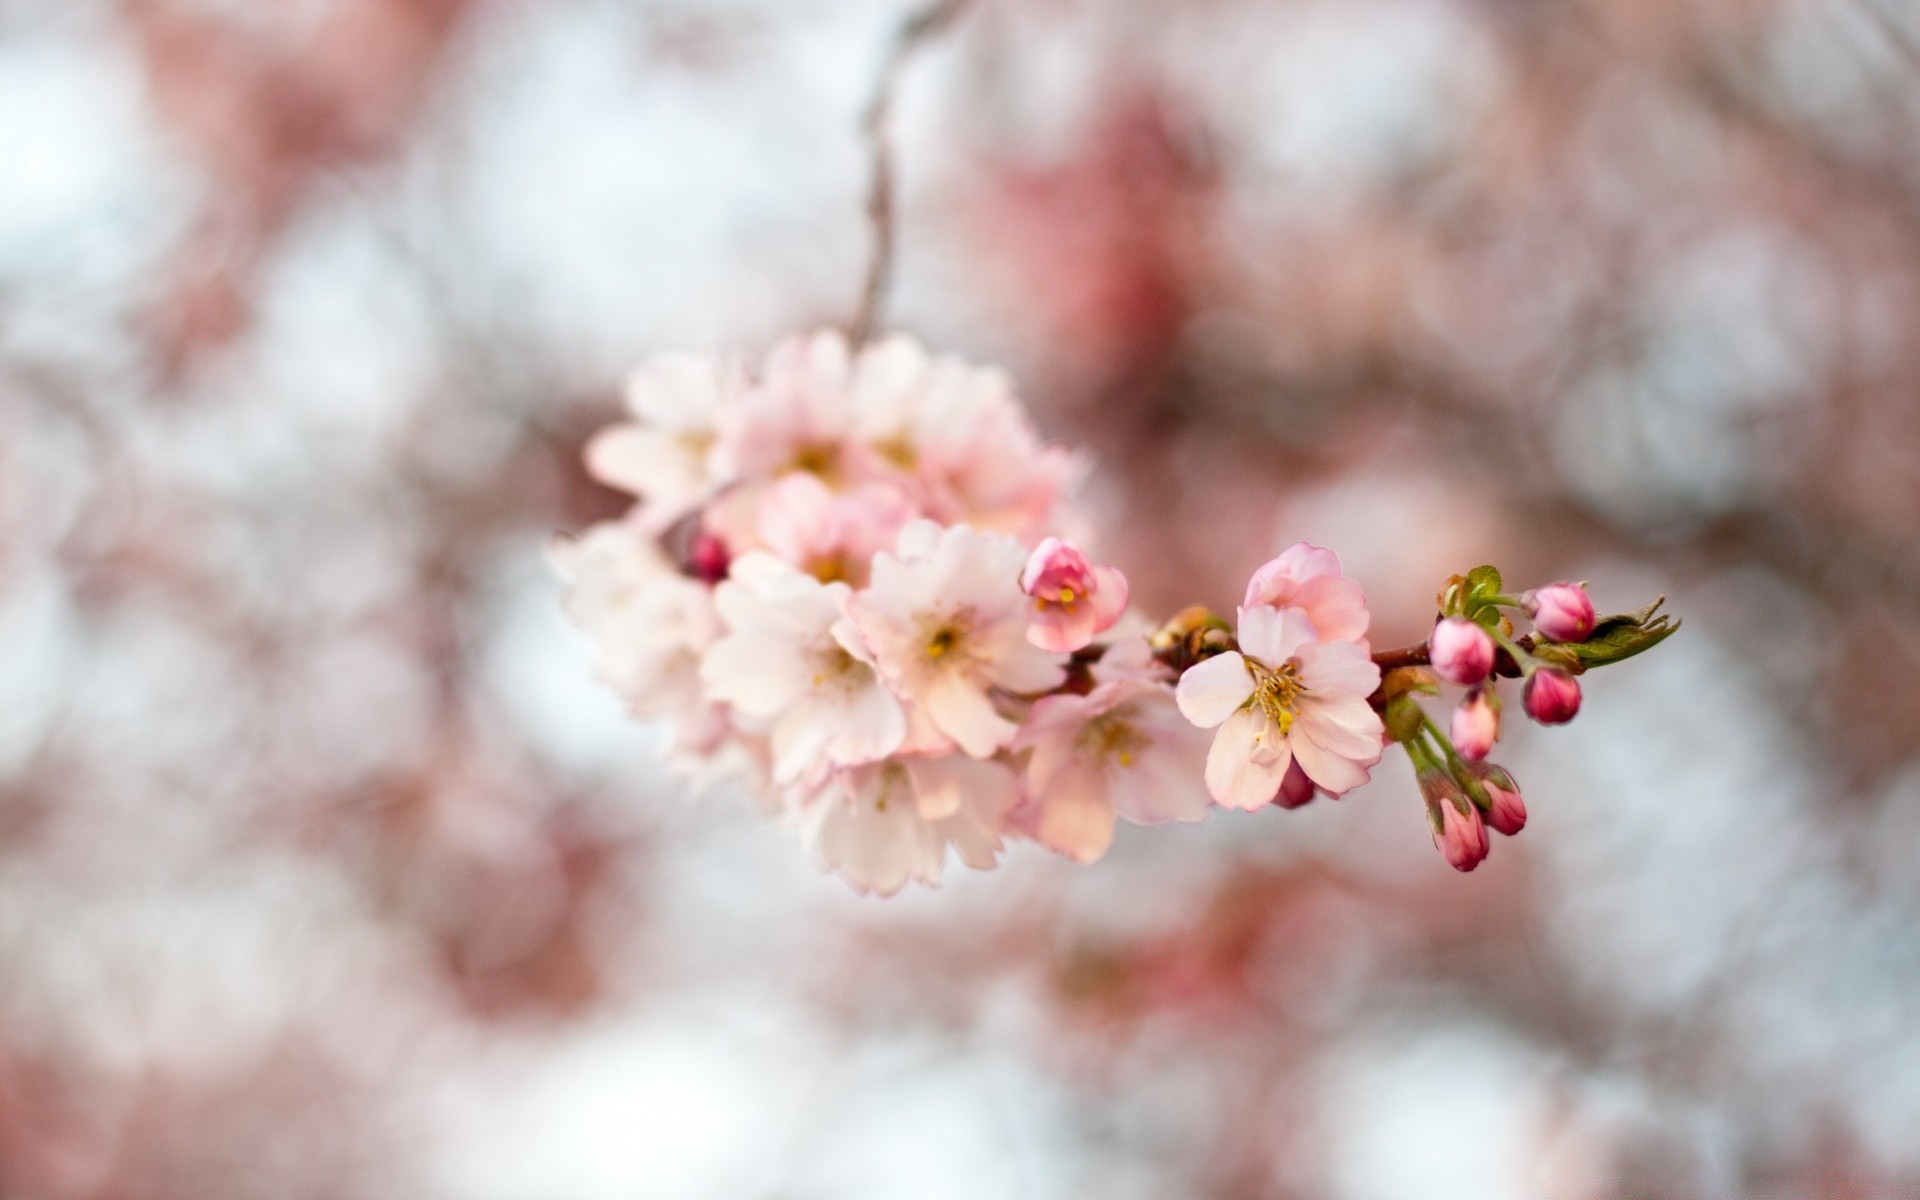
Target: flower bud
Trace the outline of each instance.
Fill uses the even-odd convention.
[[[1430,662],[1435,672],[1446,681],[1463,686],[1472,686],[1484,680],[1494,668],[1495,646],[1490,636],[1481,626],[1463,618],[1445,618],[1436,624],[1429,641]]]
[[[1304,806],[1315,798],[1316,789],[1297,761],[1292,761],[1273,801],[1279,807],[1289,810]]]
[[[1596,624],[1595,608],[1584,587],[1570,582],[1558,582],[1525,593],[1521,598],[1523,610],[1545,638],[1560,642],[1581,642],[1591,634]]]
[[[1498,738],[1500,729],[1500,712],[1497,698],[1489,687],[1483,685],[1474,688],[1453,712],[1450,729],[1451,740],[1461,757],[1476,762],[1485,758]]]
[[[1423,770],[1418,773],[1418,782],[1427,803],[1429,820],[1434,843],[1455,869],[1464,872],[1472,871],[1488,854],[1490,846],[1485,826],[1478,810],[1459,786],[1443,771]]]
[[[689,544],[686,559],[686,572],[703,583],[716,584],[726,579],[730,570],[731,558],[727,545],[721,538],[709,532],[701,531],[694,535]]]
[[[1568,672],[1556,667],[1545,667],[1536,670],[1526,682],[1523,697],[1525,707],[1530,717],[1541,724],[1558,725],[1570,722],[1579,712],[1582,698],[1580,685]]]
[[[1043,649],[1058,653],[1070,653],[1083,648],[1117,621],[1126,608],[1130,590],[1126,578],[1117,568],[1092,564],[1079,549],[1055,537],[1047,537],[1035,548],[1028,560],[1020,581],[1023,592],[1030,597],[1029,641]]]
[[[1484,814],[1485,823],[1504,836],[1515,836],[1525,827],[1527,813],[1519,787],[1507,770],[1494,764],[1478,763],[1469,768],[1491,802]]]

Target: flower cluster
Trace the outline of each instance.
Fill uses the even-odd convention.
[[[1003,374],[927,353],[900,336],[853,351],[839,334],[825,333],[783,342],[758,366],[683,355],[658,358],[635,372],[626,394],[630,418],[593,438],[585,457],[596,478],[637,497],[627,516],[555,545],[569,617],[596,641],[601,675],[637,715],[671,724],[674,762],[700,778],[742,777],[772,815],[796,828],[818,863],[860,890],[889,894],[912,880],[937,883],[950,852],[977,869],[993,865],[1009,839],[1026,838],[1082,863],[1105,854],[1119,819],[1142,825],[1203,819],[1214,808],[1295,807],[1363,785],[1388,744],[1399,741],[1414,758],[1441,845],[1463,870],[1485,855],[1485,825],[1516,833],[1526,816],[1510,776],[1481,761],[1498,734],[1498,701],[1489,684],[1501,650],[1526,669],[1526,707],[1539,721],[1566,721],[1578,710],[1577,659],[1547,661],[1512,639],[1502,604],[1530,614],[1540,635],[1574,643],[1597,627],[1583,590],[1560,584],[1510,600],[1479,571],[1449,591],[1428,655],[1434,674],[1474,689],[1456,713],[1450,741],[1410,698],[1433,683],[1422,669],[1383,671],[1369,645],[1366,598],[1331,551],[1300,543],[1261,567],[1249,582],[1234,625],[1196,608],[1157,628],[1130,610],[1126,576],[1084,552],[1085,524],[1067,500],[1079,467],[1073,455],[1040,442]]]

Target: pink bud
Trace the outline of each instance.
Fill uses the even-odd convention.
[[[1455,869],[1464,872],[1473,871],[1490,851],[1489,839],[1479,811],[1455,782],[1442,771],[1420,771],[1418,781],[1427,802],[1429,820],[1434,843]]]
[[[1514,836],[1521,832],[1527,822],[1527,812],[1518,785],[1505,769],[1493,764],[1477,764],[1470,769],[1492,802],[1484,815],[1485,823],[1504,836]]]
[[[1088,645],[1097,634],[1111,627],[1125,611],[1130,590],[1125,576],[1115,568],[1092,564],[1078,548],[1051,536],[1040,543],[1031,554],[1021,576],[1021,588],[1031,599],[1028,638],[1035,646],[1057,653],[1071,653]]]
[[[1596,615],[1594,606],[1586,590],[1578,584],[1562,581],[1526,593],[1521,597],[1523,610],[1547,639],[1562,642],[1583,642],[1595,627]]]
[[[1301,807],[1313,800],[1317,794],[1315,786],[1296,761],[1291,762],[1273,802],[1278,806],[1289,810]]]
[[[1498,738],[1500,729],[1500,713],[1497,699],[1489,688],[1483,685],[1475,688],[1453,712],[1450,731],[1452,741],[1461,757],[1476,762],[1485,758]]]
[[[1582,697],[1579,683],[1563,669],[1554,666],[1537,669],[1526,682],[1523,697],[1525,707],[1530,717],[1541,724],[1558,725],[1570,722],[1579,712]]]
[[[731,557],[725,542],[719,537],[709,532],[701,531],[694,535],[688,547],[686,563],[687,573],[707,584],[716,584],[726,579],[730,568]]]
[[[1484,680],[1494,668],[1495,648],[1492,639],[1481,626],[1464,618],[1452,617],[1436,623],[1429,642],[1430,661],[1433,669],[1443,680],[1463,686],[1472,686]]]

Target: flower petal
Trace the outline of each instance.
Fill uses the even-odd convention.
[[[933,723],[972,757],[984,758],[992,755],[1009,741],[1017,727],[999,715],[983,691],[971,685],[957,673],[949,671],[932,678],[920,699]]]
[[[1299,735],[1290,739],[1294,754],[1308,778],[1332,795],[1338,796],[1368,781],[1370,774],[1368,768],[1353,760],[1325,748],[1315,742],[1308,731],[1302,730]],[[1378,760],[1381,752],[1376,748],[1369,757],[1373,762]]]
[[[1264,664],[1277,667],[1292,658],[1301,647],[1318,641],[1318,634],[1305,612],[1297,608],[1276,609],[1262,606],[1239,609],[1238,640],[1243,653]]]
[[[1114,811],[1106,796],[1101,773],[1081,766],[1056,772],[1045,792],[1034,797],[1041,807],[1036,836],[1042,844],[1080,863],[1090,863],[1103,856],[1112,842],[1115,824]]]
[[[1244,709],[1234,713],[1219,729],[1209,753],[1205,776],[1210,795],[1222,806],[1252,811],[1274,800],[1292,759],[1288,744],[1271,718],[1256,709]]]
[[[1177,703],[1183,715],[1196,726],[1213,727],[1226,720],[1253,695],[1255,683],[1243,657],[1237,652],[1229,651],[1193,665],[1182,674],[1176,688]]]

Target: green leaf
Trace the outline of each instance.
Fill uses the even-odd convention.
[[[1681,621],[1658,612],[1665,600],[1664,596],[1634,612],[1610,616],[1601,620],[1587,640],[1577,643],[1542,643],[1534,647],[1532,652],[1536,658],[1578,672],[1623,661],[1654,647],[1678,630]]]
[[[1476,601],[1484,601],[1500,594],[1502,583],[1502,575],[1498,569],[1490,565],[1482,565],[1471,570],[1467,577],[1467,593],[1470,604]]]

